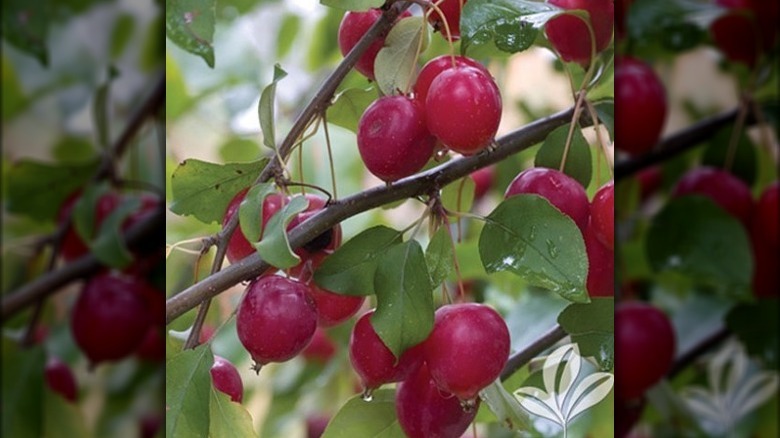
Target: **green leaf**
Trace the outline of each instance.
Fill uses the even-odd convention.
[[[51,6],[46,0],[4,0],[2,4],[2,35],[5,40],[22,51],[33,56],[44,66],[48,65],[49,59],[47,45],[48,31],[51,18]]]
[[[219,148],[219,154],[221,159],[226,162],[248,162],[256,159],[261,156],[260,148],[256,141],[248,138],[233,137],[224,142]]]
[[[610,135],[610,138],[614,140],[615,139],[614,132],[614,100],[605,100],[603,101],[597,102],[593,105],[599,118],[600,123],[604,125],[607,129]]]
[[[43,378],[45,359],[45,354],[43,348],[37,346],[29,349],[20,350],[16,342],[3,335],[2,344],[2,402],[0,408],[2,413],[1,430],[4,437],[34,438],[42,436],[43,430],[42,406],[43,402]]]
[[[101,263],[114,268],[126,268],[133,260],[133,256],[125,245],[122,236],[122,224],[131,214],[139,210],[141,205],[139,199],[124,200],[114,211],[112,211],[109,215],[102,223],[95,239],[90,246],[91,251]]]
[[[124,13],[117,17],[113,26],[110,39],[110,53],[112,58],[117,58],[123,53],[135,30],[135,20],[132,14]]]
[[[252,417],[244,406],[231,400],[229,396],[212,386],[210,392],[209,415],[210,419],[209,430],[209,437],[227,437],[231,436],[246,437],[258,437],[252,422]]]
[[[158,68],[162,62],[166,54],[165,41],[159,37],[164,30],[166,22],[160,14],[151,20],[146,29],[144,38],[141,44],[140,59],[140,66],[143,71],[150,72],[154,69]]]
[[[228,205],[233,196],[241,190],[251,185],[268,162],[267,158],[247,163],[229,163],[224,165],[193,159],[188,159],[181,163],[173,173],[171,179],[172,201],[170,209],[173,213],[184,216],[191,215],[202,222],[207,224],[212,222],[221,223]]]
[[[316,284],[330,291],[350,295],[365,296],[374,294],[375,274],[379,260],[390,248],[401,243],[402,234],[395,230],[380,225],[365,230],[346,242],[332,254],[326,258],[322,264],[314,273],[314,280]]]
[[[259,242],[262,233],[262,215],[264,202],[267,196],[275,192],[275,184],[268,182],[255,185],[249,190],[239,206],[239,223],[241,231],[249,243]]]
[[[434,313],[432,287],[422,248],[417,241],[411,240],[388,249],[379,259],[374,282],[374,287],[377,297],[377,308],[370,320],[377,334],[397,359],[407,349],[425,340],[433,327]]]
[[[449,211],[458,212],[466,212],[471,209],[474,199],[475,184],[473,179],[469,175],[449,184],[442,189],[441,194],[442,205]]]
[[[276,150],[274,114],[275,93],[277,83],[282,79],[288,75],[278,64],[274,65],[274,74],[272,82],[263,89],[259,102],[258,109],[259,122],[263,133],[263,143],[272,150]]]
[[[565,331],[571,335],[572,341],[578,344],[580,353],[583,357],[594,357],[603,371],[610,371],[614,366],[614,298],[593,298],[591,302],[586,304],[578,303],[571,304],[558,315],[558,322]]]
[[[685,196],[670,200],[653,220],[646,235],[645,244],[648,261],[655,272],[669,271],[682,274],[701,284],[710,286],[716,290],[732,296],[745,297],[750,295],[750,285],[753,268],[751,249],[747,234],[742,224],[719,207],[709,198],[698,196]]]
[[[378,8],[385,4],[385,0],[320,0],[320,4],[327,6],[340,9],[354,11],[365,11],[372,8]]]
[[[358,122],[368,106],[377,99],[377,91],[372,87],[367,89],[351,88],[346,90],[336,95],[333,104],[327,109],[327,121],[335,125],[340,126],[353,132],[357,133]]]
[[[513,396],[504,387],[498,379],[478,393],[482,399],[501,424],[512,430],[532,430],[529,415],[522,408]]]
[[[72,224],[76,232],[83,242],[92,242],[95,238],[98,231],[96,225],[96,214],[98,203],[101,197],[109,192],[110,188],[107,183],[101,183],[86,187],[73,205],[72,212]]]
[[[0,64],[2,79],[2,117],[3,121],[9,120],[22,111],[27,104],[27,100],[24,95],[24,91],[20,81],[12,63],[3,53]]]
[[[538,29],[531,23],[524,21],[524,17],[532,14],[555,11],[560,11],[560,9],[547,3],[522,0],[471,0],[464,5],[461,17],[461,52],[468,54],[479,50],[483,47],[494,47],[503,53],[515,53],[528,49],[533,44],[537,37]]]
[[[77,164],[95,160],[97,159],[95,150],[91,142],[85,138],[81,137],[67,135],[60,138],[52,149],[52,153],[55,159],[62,163],[69,164]]]
[[[169,54],[166,54],[165,77],[166,100],[165,102],[166,108],[165,115],[167,121],[173,121],[184,113],[188,108],[191,99],[181,70],[175,58]]]
[[[429,36],[427,31],[429,27],[422,16],[414,16],[401,19],[393,26],[385,39],[384,46],[378,53],[375,60],[375,74],[378,87],[386,95],[393,95],[408,92],[416,77],[417,71],[416,61],[419,53],[427,47]]]
[[[103,149],[108,149],[110,146],[110,135],[109,124],[110,112],[108,102],[110,94],[110,88],[112,80],[119,74],[112,65],[108,71],[108,76],[104,83],[99,86],[96,91],[93,106],[93,116],[95,123],[97,134],[98,145]]]
[[[741,303],[730,310],[725,319],[727,327],[736,335],[745,346],[748,353],[752,356],[759,356],[767,366],[777,369],[780,364],[778,357],[778,312],[777,299],[772,299],[762,299],[752,303]]]
[[[395,404],[395,391],[391,389],[379,389],[374,392],[371,402],[365,401],[358,395],[351,398],[339,410],[330,422],[321,438],[352,438],[356,437],[367,438],[405,438],[406,436],[397,420]]]
[[[8,212],[22,215],[42,221],[52,221],[56,218],[59,208],[67,197],[81,187],[89,180],[97,169],[98,161],[76,164],[63,164],[52,165],[31,160],[21,160],[10,167],[7,178],[8,182],[6,204]]]
[[[300,33],[300,27],[301,21],[299,16],[295,14],[287,14],[282,21],[278,32],[276,58],[281,59],[285,57],[290,51],[297,37]]]
[[[270,218],[263,234],[262,240],[254,246],[265,261],[280,269],[286,269],[297,265],[300,261],[300,257],[293,252],[290,246],[286,230],[288,225],[296,215],[304,211],[308,207],[309,201],[303,196],[294,196],[290,200],[284,207]]]
[[[204,59],[208,66],[213,68],[215,64],[215,58],[213,44],[213,38],[216,21],[216,14],[215,10],[216,0],[166,0],[166,36],[181,48]]]
[[[431,239],[426,249],[425,256],[427,266],[432,285],[432,287],[436,287],[442,283],[449,275],[453,269],[454,261],[453,249],[450,232],[447,226],[441,226]]]
[[[739,178],[749,186],[752,187],[756,181],[757,173],[757,159],[756,148],[743,129],[739,134],[735,146],[732,151],[731,142],[731,137],[735,128],[732,124],[719,130],[710,140],[702,156],[702,164],[705,165],[723,169],[728,168],[731,173]]]
[[[588,261],[581,232],[574,222],[543,198],[537,195],[526,194],[514,196],[502,202],[488,217],[479,239],[479,248],[481,260],[486,272],[491,273],[508,270],[520,276],[530,284],[548,289],[571,301],[578,302],[588,302],[589,298],[585,286],[588,269]]]
[[[204,436],[210,429],[210,410],[209,405],[211,386],[210,369],[213,363],[213,355],[207,343],[191,350],[186,350],[174,356],[166,362],[166,432],[165,436],[173,438],[182,437]]]
[[[88,432],[84,416],[78,406],[66,400],[62,395],[47,388],[44,392],[44,403],[43,407],[44,413],[43,436],[53,438],[89,437],[93,435]]]
[[[592,160],[590,148],[579,127],[580,126],[576,126],[572,136],[572,140],[567,154],[563,172],[576,180],[584,187],[588,187],[592,176]],[[569,129],[569,125],[564,125],[551,132],[546,138],[542,146],[535,157],[535,166],[555,169],[559,169],[562,161]]]

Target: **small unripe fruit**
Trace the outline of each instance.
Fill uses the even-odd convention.
[[[521,194],[536,194],[548,200],[552,205],[571,218],[582,231],[587,227],[590,214],[590,205],[585,191],[581,184],[567,175],[554,169],[538,167],[524,170],[515,177],[508,187],[505,193],[505,198]]]
[[[53,391],[61,395],[67,400],[71,402],[75,402],[77,397],[77,387],[75,378],[71,369],[64,363],[56,357],[52,356],[47,360],[44,373],[47,386]]]
[[[228,395],[234,403],[241,403],[243,398],[243,384],[240,376],[234,365],[229,361],[221,356],[215,355],[213,364],[210,370],[211,379],[213,384],[216,389]]]

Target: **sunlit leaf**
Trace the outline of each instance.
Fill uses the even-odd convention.
[[[378,52],[375,61],[375,71],[376,81],[380,89],[386,95],[391,95],[408,92],[416,77],[417,71],[416,61],[419,53],[427,47],[428,39],[428,26],[423,17],[414,16],[400,19],[393,27],[386,38],[383,48]]]

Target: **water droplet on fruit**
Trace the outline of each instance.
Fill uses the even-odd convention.
[[[373,399],[373,389],[371,388],[366,388],[361,395],[362,400],[366,402],[371,402]]]

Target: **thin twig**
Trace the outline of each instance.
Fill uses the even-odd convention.
[[[560,325],[557,324],[549,330],[537,338],[530,344],[522,350],[518,351],[510,357],[500,376],[501,381],[507,380],[510,377],[518,370],[544,351],[568,335]]]

